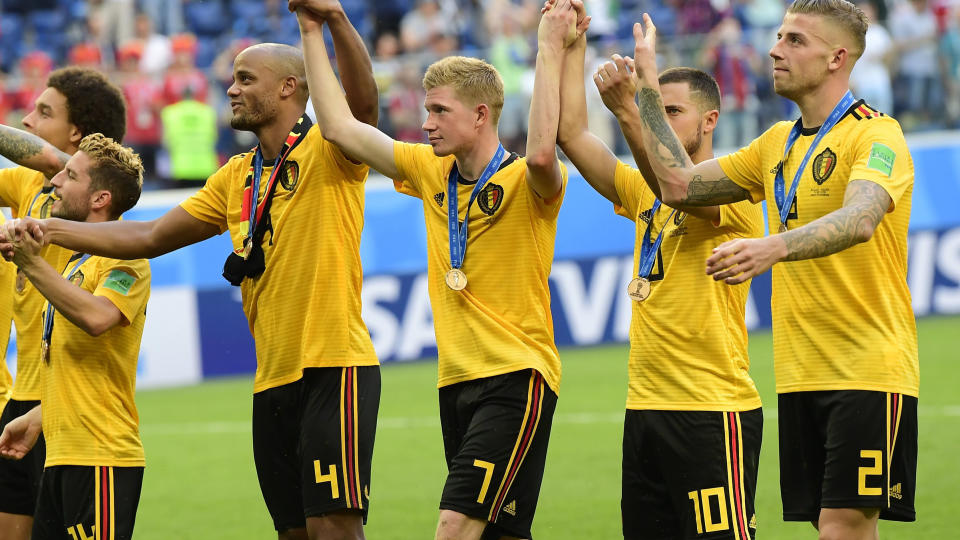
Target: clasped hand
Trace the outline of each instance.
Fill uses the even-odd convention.
[[[5,260],[11,261],[20,266],[29,262],[33,257],[38,256],[43,245],[44,229],[40,221],[28,217],[26,218],[12,220],[0,226],[0,252]]]

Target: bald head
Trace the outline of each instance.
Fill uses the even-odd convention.
[[[309,96],[303,55],[301,50],[286,44],[272,43],[262,43],[250,46],[239,53],[236,59],[237,63],[242,59],[251,63],[259,64],[267,70],[273,73],[280,79],[291,77],[296,78],[297,97],[305,104]]]

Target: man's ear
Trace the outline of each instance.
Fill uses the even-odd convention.
[[[491,111],[488,105],[484,103],[479,103],[475,109],[475,113],[477,118],[475,123],[475,127],[479,128],[483,125],[491,121]]]
[[[71,123],[70,125],[69,140],[73,146],[79,146],[80,141],[82,140],[84,136],[79,128],[75,125]]]
[[[836,71],[848,65],[851,60],[849,52],[846,48],[841,47],[833,51],[831,58],[828,64],[828,69],[831,71]]]
[[[296,92],[298,83],[297,78],[292,76],[288,76],[283,79],[283,84],[281,88],[281,96],[285,98],[293,96]]]
[[[108,209],[112,202],[112,193],[107,190],[97,190],[91,196],[91,210]]]
[[[719,116],[719,110],[712,110],[707,112],[702,115],[702,129],[704,134],[710,133],[716,128]]]

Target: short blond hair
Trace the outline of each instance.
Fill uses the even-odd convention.
[[[428,91],[434,88],[445,86],[451,86],[459,100],[472,105],[486,104],[491,109],[491,118],[495,127],[498,123],[504,100],[504,87],[502,78],[494,66],[480,59],[458,56],[450,56],[433,63],[427,69],[423,79],[423,88]]]
[[[90,190],[106,190],[111,193],[112,201],[110,211],[110,218],[115,219],[134,206],[138,201],[141,194],[144,170],[141,158],[130,148],[125,147],[99,132],[85,136],[80,142],[78,150],[86,155],[92,161],[89,173],[91,180]]]
[[[854,4],[845,0],[796,0],[787,8],[787,13],[819,15],[832,21],[853,38],[856,51],[850,51],[856,61],[863,53],[865,48],[865,38],[868,27],[868,19],[862,10]]]

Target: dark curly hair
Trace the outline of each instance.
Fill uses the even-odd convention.
[[[65,67],[51,73],[46,85],[55,89],[66,97],[69,121],[78,128],[83,136],[100,133],[116,141],[122,141],[126,127],[126,104],[121,90],[107,79],[103,74],[93,69],[76,67]]]

